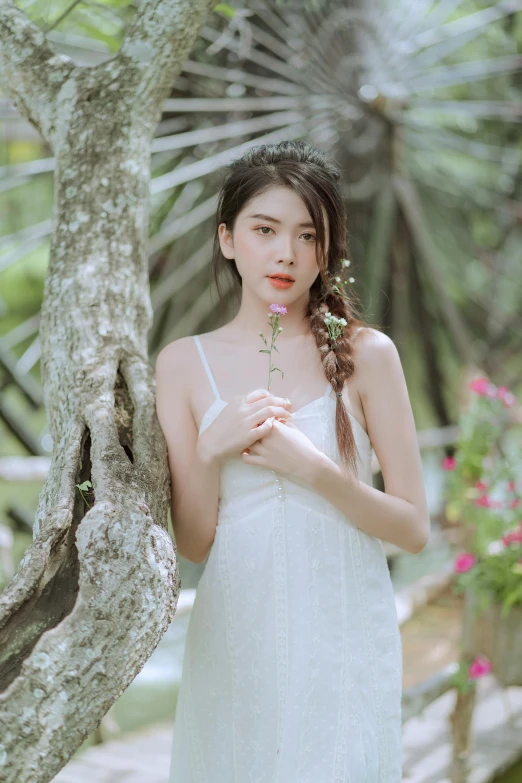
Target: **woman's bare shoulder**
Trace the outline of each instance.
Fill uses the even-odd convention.
[[[159,352],[156,359],[156,362],[164,363],[169,365],[187,361],[194,363],[197,356],[197,350],[194,335],[188,335],[176,339],[165,345]],[[209,337],[211,339],[217,339],[222,330],[218,329],[216,330],[207,332],[202,334],[204,341]]]
[[[193,349],[191,343],[194,342],[192,337],[185,336],[172,341],[161,348],[156,358],[156,368],[160,368],[166,372],[178,370],[181,366],[185,366],[187,361],[192,362]]]
[[[158,353],[156,359],[156,379],[161,378],[167,382],[171,391],[192,402],[195,394],[200,385],[201,375],[203,369],[193,334],[178,338],[165,345]],[[204,342],[208,336],[211,340],[219,338],[221,329],[202,334]]]
[[[352,357],[354,361],[356,371],[358,391],[363,397],[365,381],[379,365],[382,361],[383,357],[396,350],[394,343],[386,334],[379,330],[371,327],[363,327],[358,330],[353,339],[352,344]]]
[[[387,335],[378,329],[370,327],[363,326],[356,331],[352,341],[354,356],[357,351],[357,356],[363,353],[367,355],[369,351],[372,351],[372,348],[377,348],[393,342]]]
[[[358,390],[362,398],[379,383],[385,383],[390,365],[400,363],[399,355],[394,341],[382,331],[369,327],[365,327],[359,331],[354,340],[352,353],[358,379]]]

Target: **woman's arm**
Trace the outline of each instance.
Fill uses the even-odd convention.
[[[205,455],[200,455],[197,426],[190,407],[187,379],[194,353],[189,342],[190,338],[185,337],[175,341],[164,347],[156,358],[156,408],[159,421],[167,443],[172,492],[171,513],[173,529],[178,553],[192,562],[203,563],[214,540],[218,516],[219,478],[219,462]]]
[[[390,338],[376,330],[364,329],[357,341],[354,355],[357,377],[357,388],[361,398],[369,435],[383,474],[385,493],[359,481],[320,452],[308,466],[307,482],[319,493],[334,505],[354,524],[366,533],[392,543],[413,554],[420,552],[429,540],[430,520],[414,419],[398,351]]]

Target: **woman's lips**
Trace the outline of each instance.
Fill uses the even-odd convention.
[[[271,284],[275,287],[279,289],[286,289],[290,287],[295,281],[291,280],[286,280],[273,277],[268,277]]]

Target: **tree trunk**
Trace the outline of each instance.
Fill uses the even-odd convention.
[[[39,500],[32,543],[0,599],[0,777],[4,783],[39,783],[53,779],[139,672],[163,636],[176,610],[180,584],[175,546],[166,528],[170,491],[166,446],[155,412],[154,376],[147,354],[147,335],[152,320],[146,251],[149,226],[150,145],[166,97],[193,44],[200,27],[216,0],[152,0],[140,5],[117,56],[92,68],[80,67],[52,50],[41,31],[9,0],[0,0],[0,78],[4,91],[51,145],[56,159],[52,241],[41,316],[42,376],[46,408],[53,441],[52,463]],[[91,493],[76,486],[88,480],[93,484]]]

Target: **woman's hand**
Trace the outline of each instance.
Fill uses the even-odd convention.
[[[271,469],[288,477],[300,479],[306,481],[324,455],[303,432],[299,430],[290,419],[280,423],[276,418],[271,428],[265,435],[246,451],[241,452],[241,457],[245,463]]]
[[[235,396],[218,415],[210,425],[199,435],[197,448],[199,457],[204,461],[220,461],[230,457],[238,457],[241,451],[250,446],[269,432],[275,417],[287,420],[292,416],[288,409],[291,403],[285,398],[276,397],[265,389],[257,389],[244,396]]]

